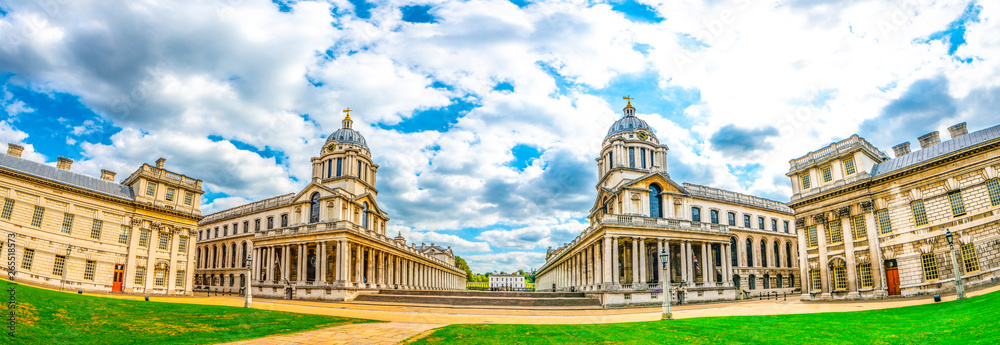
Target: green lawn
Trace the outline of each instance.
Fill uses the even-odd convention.
[[[514,325],[492,324],[457,325],[447,326],[416,342],[418,344],[578,344],[582,343],[619,344],[729,344],[737,343],[762,344],[917,344],[1000,343],[1000,291],[960,301],[872,311],[770,316],[746,316],[699,318],[649,322],[579,325]]]
[[[367,320],[230,307],[154,302],[138,301],[70,294],[35,288],[24,285],[17,285],[18,315],[17,338],[8,337],[9,297],[8,288],[12,284],[0,280],[0,286],[3,292],[0,296],[0,344],[208,344],[257,338],[275,334],[292,333],[352,323],[372,322]]]

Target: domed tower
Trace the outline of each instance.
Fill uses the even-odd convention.
[[[667,156],[668,146],[660,144],[653,131],[646,122],[635,116],[635,109],[631,104],[629,96],[624,98],[629,100],[623,111],[623,116],[612,125],[603,141],[601,157],[597,159],[599,180],[598,187],[611,188],[623,180],[632,180],[651,173],[667,173]]]
[[[326,186],[334,188],[339,187],[354,195],[361,195],[369,191],[373,196],[377,195],[376,184],[376,177],[378,166],[372,162],[370,151],[365,139],[360,133],[352,128],[352,122],[349,109],[344,111],[347,114],[342,122],[344,126],[331,134],[322,148],[319,157],[312,157],[313,169],[313,180]]]

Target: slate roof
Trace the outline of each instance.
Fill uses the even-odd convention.
[[[959,151],[977,145],[1000,139],[1000,125],[980,130],[957,138],[942,142],[939,144],[879,163],[873,166],[870,176],[874,178],[880,175],[884,175],[890,173],[928,161],[938,157]]]
[[[0,168],[14,171],[34,176],[40,178],[119,198],[130,200],[135,200],[134,196],[130,187],[122,184],[107,181],[73,172],[67,171],[14,156],[4,154],[0,154]]]

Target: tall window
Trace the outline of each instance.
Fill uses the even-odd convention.
[[[61,229],[61,232],[66,234],[70,234],[71,232],[74,219],[74,215],[72,214],[66,213],[65,215],[64,213],[64,218]]]
[[[827,241],[830,245],[842,243],[843,241],[842,233],[841,224],[839,220],[833,220],[835,221],[828,222],[825,228],[825,232],[827,237]]]
[[[222,257],[221,263],[221,267],[224,268],[226,267],[227,259],[227,246],[223,244],[221,247],[221,259]]]
[[[817,228],[818,227],[814,225],[807,228],[808,246],[808,248],[816,248],[818,245]]]
[[[879,228],[880,234],[886,234],[892,232],[891,223],[889,218],[888,209],[881,209],[876,212],[876,218],[878,222],[878,226]]]
[[[811,188],[810,177],[808,174],[801,176],[801,181],[803,191]]]
[[[168,188],[165,195],[165,199],[168,201],[172,201],[174,200],[175,192],[176,192],[175,189],[171,188]]]
[[[916,226],[920,226],[927,225],[928,223],[923,200],[917,200],[910,203],[912,213],[914,218],[914,222]]]
[[[792,252],[791,248],[791,244],[790,242],[786,242],[786,252],[785,250],[786,256],[786,264],[789,268],[793,267],[793,263],[791,253]]]
[[[976,272],[980,270],[976,249],[972,243],[961,246],[961,250],[964,266],[964,271],[966,274],[969,273]]]
[[[6,198],[4,202],[4,204],[2,212],[0,212],[0,218],[7,220],[11,219],[15,201],[12,199]]]
[[[732,212],[729,212],[728,215],[728,222],[730,226],[736,226],[736,214]]]
[[[821,292],[822,290],[822,280],[821,275],[819,269],[812,269],[810,272],[810,280],[811,282],[810,291],[814,293]]]
[[[147,183],[146,195],[149,196],[155,196],[156,184],[154,183]]]
[[[260,230],[261,226],[261,221],[260,219],[256,219],[254,220],[255,226],[255,232],[257,232]]]
[[[773,243],[774,261],[774,267],[781,267],[780,262],[780,244],[778,241],[774,241]]]
[[[738,253],[737,246],[737,241],[735,237],[731,237],[731,241],[730,242],[732,267],[739,267],[738,258],[737,251]]]
[[[148,247],[149,244],[150,230],[144,229],[140,229],[140,233],[139,246],[142,247]]]
[[[244,221],[243,224],[243,233],[247,233],[249,230],[249,221]]]
[[[856,172],[856,168],[853,159],[848,159],[844,161],[845,173],[845,175],[851,175],[855,173]]]
[[[33,263],[34,249],[24,249],[23,251],[21,269],[26,270],[31,270],[32,264]]]
[[[32,227],[39,227],[41,226],[45,210],[44,207],[39,206],[35,206],[31,224]]]
[[[860,289],[869,289],[874,287],[871,269],[871,263],[866,263],[857,264],[858,275],[859,279],[858,283]]]
[[[784,221],[783,224],[784,231],[785,233],[789,233],[789,223],[788,221]]]
[[[320,194],[317,192],[312,195],[310,203],[310,223],[314,223],[319,222],[320,212]]]
[[[629,150],[629,162],[630,168],[635,168],[635,161],[634,148],[630,147]]]
[[[777,232],[778,230],[777,220],[773,219],[771,221],[771,230]]]
[[[96,265],[96,261],[91,260],[87,260],[86,262],[84,276],[83,275],[84,280],[92,281],[94,280],[94,276]]]
[[[612,168],[615,166],[613,158],[613,152],[609,151],[608,155],[608,159],[609,163],[608,165],[611,169]]]
[[[242,264],[242,267],[246,267],[247,249],[247,243],[245,242],[243,243],[242,244],[242,255],[240,256]]]
[[[136,267],[134,279],[134,285],[140,286],[144,286],[145,282],[145,274],[146,268],[141,266],[137,267]]]
[[[236,246],[234,242],[232,245],[231,243],[231,252],[230,263],[229,267],[236,267],[237,259],[237,255]]]
[[[288,225],[288,216],[287,214],[283,214],[280,216],[281,222],[281,227],[287,227]]]
[[[952,212],[954,217],[965,215],[966,213],[962,196],[960,190],[956,190],[948,193],[948,196],[951,207]]]
[[[186,272],[182,270],[177,270],[175,276],[175,288],[179,289],[183,289],[185,286],[185,274]]]
[[[118,243],[122,244],[126,244],[128,243],[129,235],[131,231],[130,227],[125,225],[121,225],[120,231],[118,239]]]
[[[224,225],[223,228],[223,236],[228,236],[228,227],[229,229],[228,225]]]
[[[337,158],[336,176],[338,176],[338,177],[342,175],[342,158]]]
[[[823,181],[824,183],[828,183],[832,181],[832,168],[830,167],[826,167],[822,169],[822,173]]]
[[[747,228],[751,228],[751,224],[750,217],[749,215],[744,215],[744,227]]]
[[[776,288],[782,288],[783,281],[783,277],[782,274],[777,274],[776,281]]]
[[[766,273],[763,276],[763,288],[766,289],[770,289],[770,275]]]
[[[360,178],[362,177],[362,170],[363,162],[359,159],[357,162],[357,177]]]
[[[758,217],[758,227],[760,230],[764,230],[765,228],[765,221],[763,217]]]
[[[274,223],[274,218],[273,216],[267,218],[267,229],[273,229]]]
[[[989,196],[991,201],[991,206],[996,206],[1000,205],[1000,178],[995,178],[986,182],[987,187]],[[6,211],[6,205],[5,208]]]
[[[763,239],[761,239],[760,243],[761,263],[761,267],[767,267],[767,256],[766,241]]]
[[[658,184],[651,184],[649,187],[649,192],[650,217],[662,218],[663,216],[661,204],[661,199],[660,194],[662,191]]]
[[[180,237],[179,238],[178,251],[181,253],[186,253],[187,251],[188,241],[188,237],[186,236],[182,236]]]
[[[65,267],[66,257],[64,256],[57,255],[55,258],[52,275],[55,276],[62,276],[65,271]]]
[[[847,289],[847,285],[846,268],[841,260],[836,265],[832,267],[831,271],[833,278],[833,283],[834,290],[838,291],[842,291]]]
[[[924,281],[933,281],[939,278],[936,262],[936,258],[933,253],[929,253],[925,254],[922,254],[921,259],[924,277]]]
[[[193,194],[188,192],[189,193],[185,193],[184,204],[187,205],[192,205],[193,201]]]
[[[753,248],[752,241],[749,237],[746,240],[746,247],[747,267],[753,267]]]
[[[750,274],[748,278],[748,288],[749,290],[753,290],[756,289],[756,277],[754,274]]]
[[[863,214],[858,216],[854,216],[852,221],[853,239],[856,240],[861,240],[867,238],[867,232],[865,218]]]
[[[719,212],[716,210],[710,210],[710,219],[712,224],[719,224]]]
[[[644,149],[640,149],[641,167],[641,168],[645,169],[646,167],[646,150]]]
[[[161,267],[162,268],[156,268],[154,271],[154,286],[159,287],[165,287],[166,269]]]
[[[700,212],[700,208],[694,207],[692,207],[691,210],[692,217],[692,221],[696,222],[700,222],[701,221]]]
[[[92,230],[90,234],[90,238],[100,240],[103,226],[103,221],[94,219],[92,225]]]

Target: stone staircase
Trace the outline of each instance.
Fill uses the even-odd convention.
[[[602,309],[598,299],[586,297],[583,293],[561,292],[505,292],[483,291],[443,291],[421,290],[381,290],[375,294],[361,294],[354,299],[354,303],[401,304],[408,304],[474,308],[478,307],[489,308],[503,308],[507,307],[520,308],[540,308],[557,307],[561,309]]]

